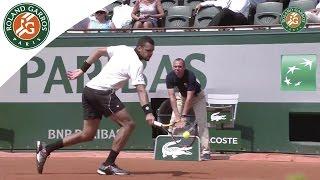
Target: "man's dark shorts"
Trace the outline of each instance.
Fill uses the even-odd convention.
[[[110,116],[110,115],[119,111],[125,108],[125,106],[124,105],[116,95],[114,90],[97,90],[87,87],[85,87],[82,96],[83,116],[84,120],[100,118],[101,119],[103,114],[106,117]]]

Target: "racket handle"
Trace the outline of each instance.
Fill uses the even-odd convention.
[[[154,120],[153,125],[160,127],[162,127],[163,124],[161,122],[155,121]]]

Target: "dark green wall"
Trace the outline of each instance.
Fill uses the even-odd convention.
[[[0,134],[6,130],[14,130],[14,149],[34,149],[36,140],[43,140],[50,143],[58,139],[47,140],[48,134],[48,129],[56,130],[67,129],[82,129],[83,120],[82,115],[82,107],[81,103],[0,103],[0,109],[1,125]],[[129,113],[134,115],[134,119],[137,125],[132,137],[126,147],[126,149],[152,149],[153,145],[151,128],[147,124],[139,103],[126,103]],[[99,138],[91,142],[83,143],[67,148],[68,149],[110,149],[113,139],[108,138],[104,139]],[[119,127],[109,119],[103,118],[99,129],[105,129],[109,131],[112,129],[116,131]],[[3,137],[4,142],[0,140],[0,149],[8,149],[10,144],[10,137],[5,138]]]
[[[235,128],[241,130],[242,134],[242,147],[244,151],[261,152],[283,152],[298,153],[319,154],[320,147],[320,143],[293,142],[289,141],[289,112],[306,112],[310,113],[315,112],[320,112],[320,104],[312,103],[240,103],[238,107],[238,111],[236,123]],[[312,127],[309,128],[312,130]]]

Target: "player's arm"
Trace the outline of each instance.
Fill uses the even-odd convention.
[[[187,91],[187,96],[185,100],[185,105],[184,103],[183,109],[181,115],[187,115],[192,107],[192,104],[191,103],[195,93],[195,91]]]
[[[168,94],[170,101],[170,105],[171,103],[172,110],[176,118],[177,119],[175,120],[180,119],[180,115],[177,107],[177,100],[175,94],[174,88],[168,88]]]
[[[85,62],[91,65],[92,64],[97,61],[100,57],[107,55],[107,47],[102,47],[104,48],[99,48],[94,51],[87,59]]]
[[[155,120],[155,117],[153,116],[151,107],[149,103],[148,96],[145,86],[146,85],[140,84],[135,86],[139,97],[140,103],[141,106],[146,116],[146,121],[147,121],[149,125],[152,125]]]
[[[176,122],[180,120],[180,114],[178,110],[177,104],[177,100],[175,94],[175,89],[174,91],[175,86],[174,81],[172,78],[172,77],[171,73],[166,76],[166,85],[168,93],[168,94],[170,101],[171,107],[176,119],[175,120]]]
[[[68,71],[67,74],[68,79],[73,80],[77,78],[86,72],[93,63],[97,61],[100,57],[107,55],[107,48],[105,47],[103,48],[99,48],[94,51],[84,62],[81,68],[72,71]]]
[[[184,106],[182,110],[182,114],[180,115],[187,115],[192,107],[192,99],[193,99],[195,95],[196,85],[197,83],[195,75],[191,72],[188,75],[188,80],[189,84],[188,82],[187,93],[187,97],[186,97]]]

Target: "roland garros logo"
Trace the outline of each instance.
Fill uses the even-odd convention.
[[[37,5],[30,3],[20,3],[9,10],[5,17],[3,26],[5,35],[11,44],[19,48],[24,49],[32,49],[42,44],[48,36],[50,27],[49,19],[47,15],[43,9]]]
[[[283,13],[281,15],[281,24],[284,29],[289,32],[298,32],[302,30],[305,26],[307,22],[305,13],[304,12],[301,8],[295,7],[290,7],[286,9],[285,9]]]

